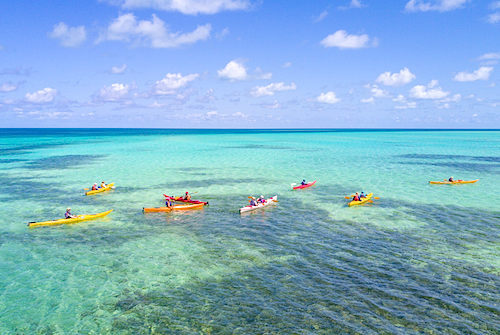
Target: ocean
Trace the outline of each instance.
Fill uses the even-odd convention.
[[[500,188],[500,131],[446,130],[178,130],[144,129],[0,129],[0,334],[326,334],[345,333],[380,334],[500,334],[500,203],[495,199]],[[202,210],[166,213],[142,213],[142,208],[163,205],[163,194],[180,195],[189,190],[195,198],[211,203]],[[74,214],[89,214],[115,209],[107,218],[75,224],[29,229],[26,223],[63,217],[66,207],[71,207]],[[249,196],[278,196],[279,204],[240,216],[237,210],[247,204]],[[362,191],[380,198],[367,205],[348,208],[345,196]],[[115,191],[84,197],[84,189],[102,181],[116,183]],[[443,180],[451,176],[463,180],[480,179],[477,183],[464,185],[429,185],[428,180]],[[303,180],[318,182],[309,189],[291,191],[291,184]]]

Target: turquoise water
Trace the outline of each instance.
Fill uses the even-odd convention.
[[[249,334],[276,333],[320,334],[343,333],[405,333],[497,334],[500,327],[500,205],[494,198],[500,187],[500,131],[326,131],[78,130],[0,130],[0,334],[159,334],[164,333]],[[161,206],[163,193],[179,195],[188,190],[211,204],[200,211],[142,214],[142,207]],[[69,205],[75,213],[95,213],[114,208],[114,212],[104,219],[63,226],[28,229],[25,223],[61,217]],[[237,209],[246,204],[248,195],[278,195],[280,202],[274,207],[240,216]],[[370,205],[348,208],[344,197],[356,191],[372,192],[381,199]],[[83,188],[102,180],[116,183],[116,190],[91,197],[83,196]],[[428,180],[441,180],[452,175],[457,179],[481,179],[472,185],[428,185]],[[318,179],[316,187],[291,192],[290,183]]]

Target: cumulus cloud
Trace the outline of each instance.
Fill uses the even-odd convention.
[[[320,94],[316,99],[318,102],[330,104],[334,104],[339,102],[340,100],[341,99],[337,98],[335,92],[331,91],[328,92]]]
[[[420,12],[434,11],[445,12],[461,8],[470,0],[431,0],[427,1],[423,0],[411,0],[406,3],[405,10],[409,12],[417,12],[422,11]]]
[[[208,39],[211,31],[211,25],[207,24],[202,26],[198,26],[195,30],[189,33],[172,33],[168,31],[163,21],[153,14],[151,21],[145,20],[137,20],[133,14],[129,13],[120,16],[111,23],[97,41],[100,42],[104,40],[117,41],[123,41],[132,43],[136,45],[149,45],[153,48],[172,48],[187,44],[192,44],[196,42]]]
[[[266,96],[270,96],[274,95],[276,91],[282,91],[295,90],[297,86],[293,82],[289,85],[285,85],[282,81],[278,83],[272,83],[266,86],[258,86],[254,88],[251,92],[252,95],[256,97]]]
[[[234,60],[233,60],[226,64],[226,65],[223,69],[219,70],[218,71],[218,76],[222,78],[233,80],[243,80],[247,78],[247,71],[245,67],[241,62]]]
[[[57,94],[57,90],[52,88],[44,88],[44,89],[31,93],[26,93],[25,97],[28,102],[33,103],[37,103],[39,104],[52,102]]]
[[[373,97],[380,98],[386,97],[389,96],[389,93],[386,91],[380,88],[376,85],[372,85],[370,88],[371,94],[372,92]]]
[[[17,86],[11,83],[2,83],[4,84],[0,85],[0,92],[9,92],[13,91],[17,89]]]
[[[488,80],[491,72],[492,72],[493,68],[494,67],[480,67],[479,69],[472,72],[473,73],[461,72],[457,73],[454,78],[455,81],[464,82],[468,82],[480,80]]]
[[[339,30],[334,33],[329,35],[320,42],[324,47],[336,47],[340,49],[354,49],[367,47],[369,46],[370,38],[367,34],[357,35],[352,35],[348,34],[345,30]]]
[[[376,81],[384,85],[389,86],[399,86],[404,85],[410,82],[416,78],[416,77],[409,69],[405,67],[398,73],[395,73],[385,72],[379,75]]]
[[[405,104],[401,105],[397,105],[393,108],[397,109],[401,109],[403,110],[406,109],[415,109],[417,106],[416,102],[406,102]]]
[[[361,99],[362,104],[363,103],[374,103],[375,100],[373,96],[369,98]]]
[[[167,73],[165,77],[155,83],[155,94],[161,95],[174,94],[176,90],[187,85],[189,82],[193,81],[199,77],[199,74],[189,74],[183,77],[181,73]]]
[[[86,31],[84,26],[72,27],[68,27],[65,23],[61,22],[54,26],[53,30],[49,33],[49,37],[60,40],[61,45],[67,47],[74,47],[78,46],[83,43],[86,39]]]
[[[111,73],[116,74],[120,74],[124,72],[127,68],[127,65],[125,64],[121,65],[123,66],[113,66],[111,69]]]
[[[129,85],[118,83],[111,84],[113,85],[103,87],[100,91],[99,96],[100,99],[104,101],[110,102],[114,102],[119,101],[125,98],[128,94],[130,89]]]
[[[443,91],[441,87],[438,86],[439,84],[437,80],[432,80],[427,86],[421,85],[417,85],[413,87],[410,91],[410,96],[414,98],[421,99],[440,99],[444,98],[450,94],[448,92]]]
[[[109,1],[113,3],[119,3],[124,8],[149,8],[167,11],[177,11],[187,15],[208,14],[214,14],[222,11],[231,10],[243,10],[249,8],[250,4],[249,0],[117,0]]]

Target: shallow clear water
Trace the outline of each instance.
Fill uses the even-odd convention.
[[[498,333],[500,306],[500,204],[493,199],[500,185],[500,131],[336,131],[310,132],[290,131],[56,130],[0,130],[0,317],[0,333],[89,334],[216,333],[254,334],[269,333],[454,333]],[[197,192],[194,197],[211,203],[201,211],[143,214],[142,207],[161,206],[163,193],[179,195],[186,191]],[[77,213],[94,213],[113,208],[114,212],[107,218],[73,225],[28,229],[25,223],[61,217],[68,205]],[[237,209],[247,203],[247,195],[278,195],[280,204],[240,216]],[[344,197],[356,191],[372,192],[381,199],[370,205],[348,208]],[[90,197],[83,196],[83,188],[102,180],[116,183],[116,190]],[[468,185],[429,185],[428,180],[441,180],[452,175],[457,179],[479,179],[479,183]],[[318,179],[316,187],[291,192],[290,183]]]

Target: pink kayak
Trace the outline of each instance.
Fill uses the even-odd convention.
[[[315,181],[308,183],[304,185],[301,185],[293,187],[293,190],[300,189],[302,189],[307,188],[312,186],[316,183],[316,179]]]

